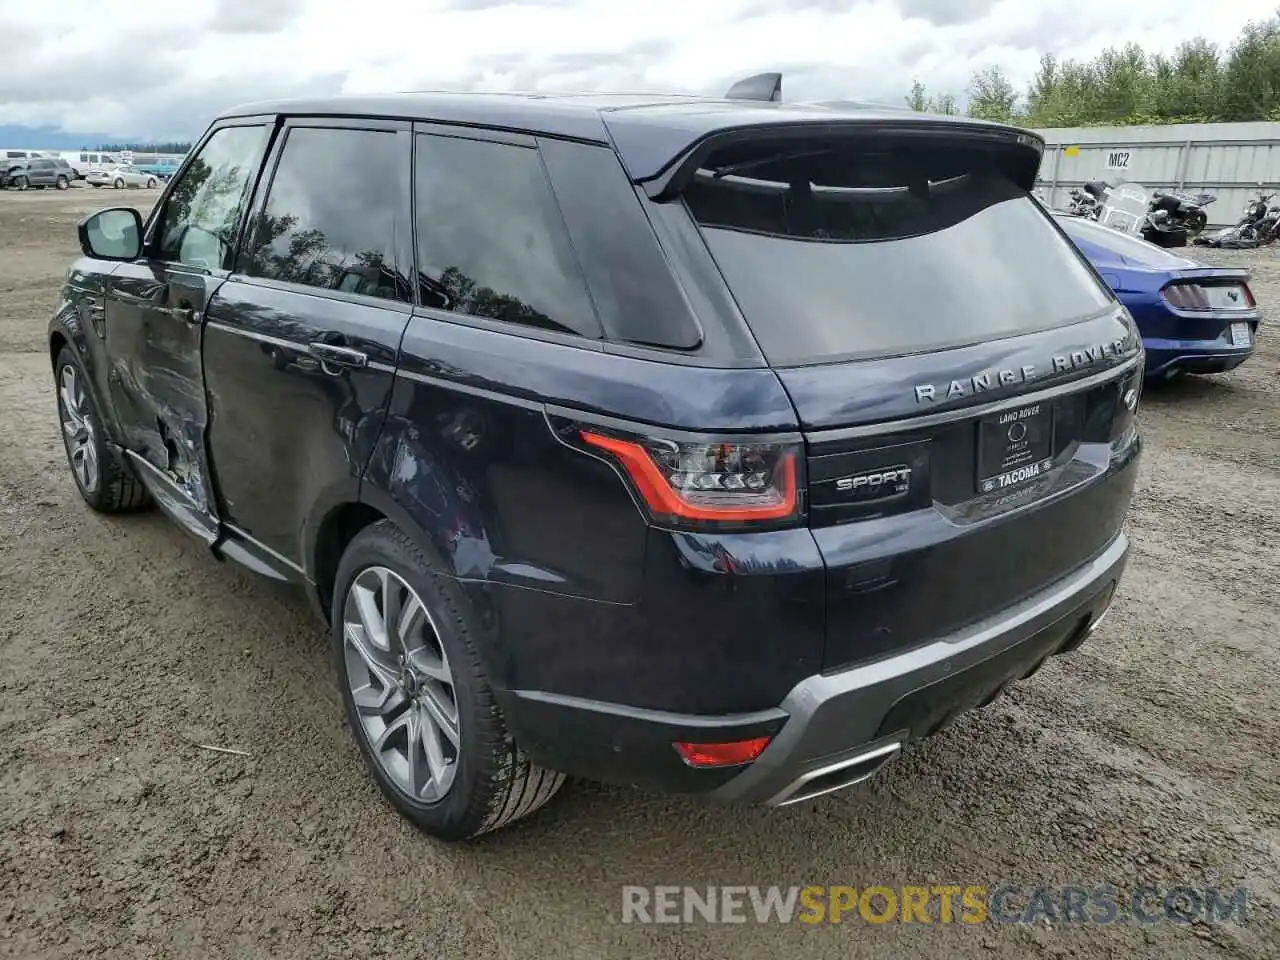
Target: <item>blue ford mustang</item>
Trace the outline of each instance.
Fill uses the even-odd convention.
[[[1183,373],[1200,374],[1225,372],[1238,366],[1254,353],[1258,321],[1256,303],[1248,285],[1249,273],[1245,269],[1203,266],[1143,240],[1079,217],[1057,215],[1058,222],[1130,311],[1141,332],[1147,354],[1148,378],[1171,378]]]

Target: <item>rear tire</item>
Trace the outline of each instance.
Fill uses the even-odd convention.
[[[157,181],[153,178],[149,178],[146,182],[146,189],[155,189],[157,185]]]
[[[507,731],[478,654],[470,607],[460,590],[418,546],[389,520],[372,523],[354,538],[343,555],[335,579],[331,612],[334,659],[348,722],[374,781],[399,813],[425,833],[444,840],[464,840],[502,827],[541,808],[558,790],[566,777],[532,764]]]
[[[125,183],[123,179],[118,178],[114,181],[113,188],[119,190],[125,188]]]
[[[29,182],[26,176],[19,176],[13,180],[13,186],[18,190],[23,191],[27,190],[29,186]]]
[[[59,175],[56,181],[56,188],[59,190],[66,190],[69,186],[69,181],[65,176]]]
[[[100,411],[91,383],[77,354],[68,345],[60,351],[55,362],[55,384],[60,425],[69,466],[81,496],[93,510],[107,514],[139,511],[150,504],[150,496],[129,465],[117,458],[106,443]]]

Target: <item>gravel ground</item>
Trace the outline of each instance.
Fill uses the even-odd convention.
[[[1280,935],[1280,716],[1277,693],[1280,544],[1280,348],[1268,329],[1258,355],[1236,373],[1149,389],[1143,409],[1147,448],[1130,525],[1135,551],[1114,612],[1090,643],[910,754],[865,787],[785,810],[727,809],[589,784],[573,784],[531,821],[467,847],[440,846],[414,833],[378,798],[343,727],[323,632],[300,598],[215,561],[157,514],[106,520],[79,502],[60,447],[44,330],[84,212],[120,198],[82,189],[0,197],[0,954],[25,957],[282,956],[699,957],[1273,957]],[[1172,885],[1250,888],[1248,924],[1035,925],[805,924],[652,926],[620,923],[622,884],[925,884]],[[1247,263],[1263,306],[1280,300],[1280,250],[1207,253],[1214,262]],[[208,753],[193,743],[244,749],[248,757]],[[145,208],[155,197],[134,191],[126,198]]]

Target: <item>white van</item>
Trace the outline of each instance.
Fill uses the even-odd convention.
[[[69,164],[77,179],[83,180],[89,173],[113,169],[121,163],[121,157],[115,154],[98,151],[63,151],[59,154]]]

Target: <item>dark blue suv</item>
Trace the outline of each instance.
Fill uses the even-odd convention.
[[[1107,611],[1127,554],[1123,525],[1135,476],[1143,350],[1129,315],[1031,196],[1043,142],[1009,126],[848,104],[784,104],[768,98],[419,95],[261,103],[226,112],[197,144],[145,223],[131,208],[104,210],[81,223],[80,246],[48,339],[68,459],[86,503],[106,513],[157,505],[219,557],[306,588],[332,629],[336,669],[355,739],[383,792],[416,825],[438,837],[466,838],[539,808],[570,775],[769,804],[789,804],[861,781],[903,749],[1085,639]]]

